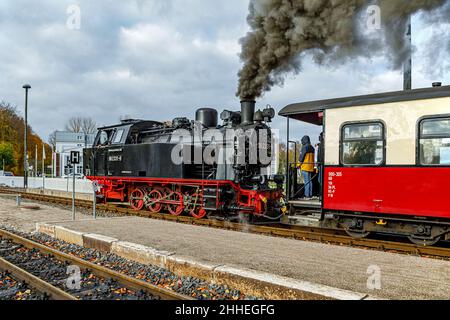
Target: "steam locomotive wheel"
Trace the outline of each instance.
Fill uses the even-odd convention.
[[[146,198],[146,206],[149,211],[153,213],[158,213],[162,210],[162,205],[161,201],[163,197],[162,198],[162,193],[158,190],[154,190],[150,191]]]
[[[141,211],[144,206],[144,192],[142,189],[138,188],[137,188],[133,190],[130,195],[130,204],[133,209],[137,211]]]
[[[177,192],[172,192],[172,191],[168,189],[165,194],[165,199],[166,197],[165,203],[167,204],[167,208],[170,214],[175,215],[173,216],[178,216],[183,213],[184,209],[183,199],[183,195],[181,193]]]
[[[193,208],[195,209],[190,210],[190,214],[195,218],[197,219],[201,219],[205,217],[207,213],[206,210],[200,207]]]

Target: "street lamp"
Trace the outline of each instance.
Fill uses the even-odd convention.
[[[28,132],[27,128],[28,124],[27,116],[28,104],[28,92],[31,88],[30,84],[26,84],[22,87],[25,89],[25,117],[24,142],[24,188],[27,189],[28,187],[28,163],[27,144],[27,136]]]

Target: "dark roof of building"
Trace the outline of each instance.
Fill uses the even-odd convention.
[[[302,113],[317,112],[329,109],[345,107],[360,106],[379,104],[396,102],[428,99],[444,97],[450,97],[450,86],[443,86],[441,87],[436,87],[417,89],[406,91],[400,91],[366,95],[341,98],[315,101],[292,104],[285,107],[284,109],[280,111],[279,115],[285,117]]]

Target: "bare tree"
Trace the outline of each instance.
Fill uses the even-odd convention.
[[[56,147],[56,131],[53,131],[49,136],[48,141],[49,143],[52,147],[54,150]]]
[[[95,133],[97,129],[97,125],[95,121],[91,118],[90,118],[87,117],[82,119],[82,131],[86,134],[91,134]]]
[[[87,117],[72,117],[68,122],[66,125],[66,130],[72,132],[76,133],[80,133],[91,134],[96,132],[97,126],[96,122],[91,118]]]
[[[81,131],[82,123],[82,118],[80,117],[74,117],[70,118],[65,127],[66,131],[74,132],[75,133],[79,133],[83,131]]]

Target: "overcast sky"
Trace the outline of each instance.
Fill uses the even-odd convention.
[[[35,131],[46,140],[50,132],[62,128],[71,116],[91,116],[100,125],[115,124],[121,116],[157,120],[167,120],[181,116],[193,118],[196,108],[207,106],[219,109],[239,109],[239,102],[235,95],[237,84],[237,73],[241,65],[238,56],[240,51],[239,40],[248,30],[246,22],[249,1],[241,0],[214,1],[204,0],[1,0],[0,8],[0,99],[15,104],[23,111],[23,84],[28,82],[32,86],[29,111],[29,121]],[[400,90],[402,86],[402,72],[387,69],[387,62],[381,57],[372,61],[358,60],[335,68],[318,67],[306,59],[302,73],[296,76],[288,75],[284,88],[275,88],[257,103],[262,107],[269,103],[278,111],[288,103],[378,92]],[[443,35],[442,45],[449,45],[448,24],[440,30],[430,28],[419,15],[414,20],[414,43],[417,47],[414,57],[414,87],[428,87],[434,80],[450,84],[449,57],[436,51],[427,52],[431,39],[438,42],[436,35]],[[320,131],[300,126],[294,128],[296,136],[308,133],[315,136]],[[274,126],[284,131],[284,120],[276,119]],[[81,13],[79,29],[74,15],[78,7]]]

